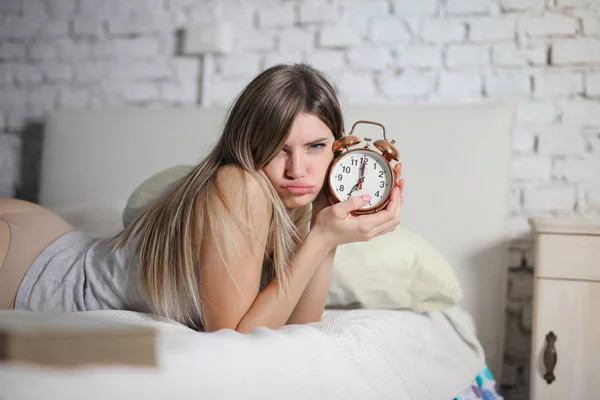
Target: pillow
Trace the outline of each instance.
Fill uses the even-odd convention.
[[[77,230],[96,238],[104,238],[112,236],[117,233],[122,229],[121,214],[122,207],[115,206],[114,208],[95,204],[81,204],[77,205],[73,205],[53,208],[52,211],[63,218]]]
[[[442,309],[456,305],[463,296],[460,284],[452,268],[442,254],[419,235],[406,228],[397,227],[394,231],[366,242],[347,243],[338,247],[334,261],[331,283],[326,303],[328,308],[363,308],[408,309],[420,312]]]
[[[334,261],[332,276],[326,304],[327,308],[368,308],[407,309],[422,312],[450,307],[457,304],[463,296],[459,282],[453,270],[442,254],[419,235],[406,228],[398,227],[394,231],[366,242],[349,243],[338,247]],[[123,223],[126,227],[139,213],[146,206],[154,201],[173,184],[188,173],[194,167],[183,165],[169,168],[152,176],[137,187],[131,195],[123,214]]]
[[[122,215],[122,222],[124,227],[127,227],[141,212],[144,208],[155,201],[173,185],[180,179],[189,173],[194,167],[190,165],[180,165],[168,168],[148,178],[144,181],[133,191],[128,200]]]

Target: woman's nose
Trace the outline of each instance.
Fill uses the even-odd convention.
[[[286,172],[287,176],[291,179],[299,179],[303,178],[306,174],[306,163],[304,159],[304,155],[298,152],[290,154],[286,167]]]

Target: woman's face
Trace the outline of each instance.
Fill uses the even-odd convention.
[[[317,116],[307,113],[302,113],[297,116],[292,125],[290,134],[283,148],[263,170],[275,188],[286,208],[292,209],[309,204],[316,198],[323,186],[327,170],[333,159],[332,145],[335,139],[331,131]]]

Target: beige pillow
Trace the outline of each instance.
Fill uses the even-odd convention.
[[[406,228],[398,227],[395,231],[367,242],[350,243],[338,247],[333,267],[333,272],[327,300],[327,308],[369,308],[410,309],[420,312],[448,307],[457,304],[462,297],[462,293],[459,282],[453,270],[442,254],[420,236]],[[123,214],[123,223],[126,227],[145,207],[153,202],[173,184],[187,174],[194,167],[183,165],[169,168],[145,180],[131,195]]]
[[[123,212],[122,217],[123,226],[126,227],[139,215],[144,208],[155,201],[174,184],[190,172],[194,166],[186,165],[178,165],[164,170],[150,177],[141,183],[133,192],[130,196]]]
[[[328,308],[366,308],[409,309],[421,312],[446,308],[457,304],[463,296],[460,284],[452,268],[442,254],[419,235],[405,228],[399,227],[394,231],[366,242],[349,243],[338,247],[334,261],[332,277],[327,302]]]

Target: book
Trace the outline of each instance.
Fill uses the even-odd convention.
[[[27,362],[45,366],[58,367],[74,367],[86,365],[119,365],[157,367],[156,347],[157,333],[154,328],[124,321],[118,321],[87,314],[85,312],[25,311],[16,311],[4,311],[0,313],[0,362],[9,361]]]

